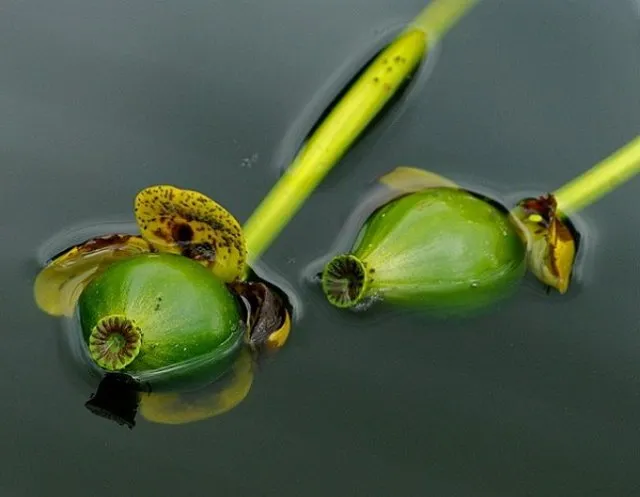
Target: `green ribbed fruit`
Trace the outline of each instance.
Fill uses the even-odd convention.
[[[330,302],[339,307],[353,307],[377,295],[387,301],[431,307],[442,310],[463,310],[476,308],[492,302],[513,288],[525,274],[525,247],[506,212],[466,191],[454,188],[439,187],[428,189],[396,198],[374,212],[364,224],[350,253],[337,256],[325,266],[322,276],[323,291]]]
[[[239,304],[224,283],[203,266],[185,257],[169,254],[144,254],[114,263],[90,282],[79,297],[78,308],[82,338],[89,356],[102,370],[126,372],[140,381],[158,385],[203,374],[212,375],[225,372],[242,344],[244,329]]]

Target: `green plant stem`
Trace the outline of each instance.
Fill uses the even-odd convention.
[[[427,41],[439,40],[478,0],[433,0],[407,27],[368,67],[333,109],[306,143],[283,176],[267,195],[246,223],[244,229],[247,245],[249,266],[257,260],[291,219],[325,176],[340,159],[423,59],[427,49]]]

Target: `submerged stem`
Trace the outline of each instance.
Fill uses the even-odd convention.
[[[263,200],[244,226],[249,265],[256,261],[295,214],[306,199],[397,91],[408,76],[412,74],[425,55],[427,40],[438,40],[479,0],[433,0],[399,36],[379,54],[349,89],[308,140],[284,175]]]
[[[337,256],[330,260],[323,270],[322,277],[322,288],[325,295],[329,302],[335,306],[341,308],[348,308],[356,306],[364,300],[367,294],[367,290],[370,284],[370,277],[365,263],[355,256],[347,254]]]
[[[567,216],[589,205],[636,175],[640,170],[640,134],[626,145],[581,175],[557,190],[554,194],[557,204],[557,209],[562,216]]]

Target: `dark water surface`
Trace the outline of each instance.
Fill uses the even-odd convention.
[[[0,7],[0,179],[2,215],[0,390],[2,397],[0,496],[239,496],[630,497],[640,495],[640,223],[640,178],[583,212],[578,221],[588,239],[579,270],[580,279],[567,297],[547,296],[530,278],[514,298],[491,312],[465,321],[444,321],[387,311],[358,315],[333,310],[302,277],[307,265],[327,252],[350,211],[365,197],[370,180],[400,164],[425,167],[499,195],[555,189],[635,136],[640,129],[640,22],[638,4],[630,0],[558,0],[484,1],[447,36],[429,78],[418,81],[408,103],[370,133],[336,168],[263,258],[266,264],[293,286],[305,308],[288,347],[258,375],[248,398],[233,412],[198,424],[170,427],[140,421],[133,432],[91,415],[82,405],[92,391],[63,364],[58,322],[37,310],[31,295],[38,247],[50,237],[74,225],[113,219],[131,221],[134,193],[150,184],[167,183],[203,191],[244,221],[279,176],[284,138],[297,135],[291,124],[333,96],[325,92],[348,61],[361,58],[379,38],[407,21],[424,6],[423,0],[183,1],[7,0]]]

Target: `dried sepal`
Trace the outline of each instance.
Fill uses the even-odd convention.
[[[150,245],[140,237],[126,234],[114,234],[88,240],[65,251],[53,258],[37,276],[34,285],[34,295],[36,303],[40,309],[53,316],[71,316],[82,291],[93,278],[114,261],[151,251]]]
[[[243,277],[246,263],[246,248],[242,229],[239,223],[228,211],[211,199],[198,192],[165,185],[160,185],[147,188],[139,192],[135,200],[135,217],[143,237],[158,251],[180,254],[195,260],[210,268],[212,272],[225,281],[230,282]]]
[[[576,255],[576,241],[574,235],[567,225],[558,215],[556,201],[553,195],[549,194],[536,198],[528,198],[519,202],[513,213],[523,236],[527,243],[528,251],[527,256],[529,268],[540,281],[563,294],[567,292],[570,282]]]

